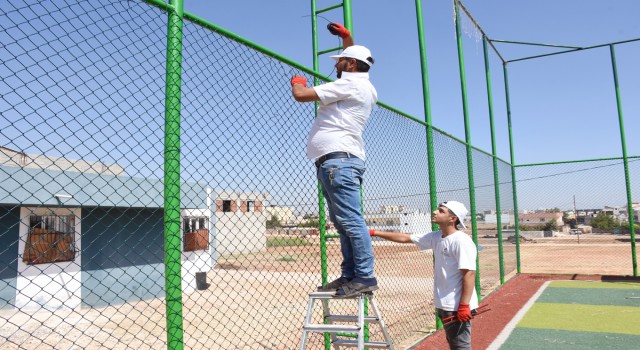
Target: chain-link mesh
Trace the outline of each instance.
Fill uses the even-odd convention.
[[[131,1],[100,2],[52,1],[4,1],[0,4],[1,42],[0,88],[1,140],[0,157],[2,242],[0,252],[2,263],[0,292],[2,348],[160,348],[165,347],[162,182],[163,117],[166,14],[146,5]]]
[[[118,348],[154,349],[167,347],[164,221],[164,125],[167,14],[139,1],[66,1],[5,1],[0,4],[0,65],[0,200],[0,331],[3,349]],[[306,137],[314,116],[314,104],[299,104],[291,96],[289,81],[292,74],[311,76],[271,57],[190,22],[185,22],[183,40],[180,154],[180,217],[182,290],[184,342],[188,349],[295,348],[300,338],[308,293],[321,282],[321,248],[319,236],[317,183],[313,164],[305,156]],[[430,229],[430,202],[426,127],[385,108],[376,106],[365,133],[368,155],[363,194],[365,218],[370,228],[417,232]],[[401,349],[435,328],[432,254],[415,248],[374,239],[375,268],[381,289],[375,294],[396,347]],[[486,295],[499,279],[498,243],[495,236],[497,226],[486,218],[496,211],[492,157],[473,151],[476,204],[485,226],[479,227],[482,293]],[[469,186],[465,145],[440,132],[434,133],[437,200],[459,200],[469,205]],[[513,209],[510,165],[500,162],[501,207],[505,216]],[[326,246],[329,279],[338,276],[341,257],[338,239],[329,239]],[[351,301],[340,301],[331,305],[337,313],[356,314]],[[515,270],[515,251],[505,243],[506,273]],[[322,337],[313,334],[309,348],[321,348]],[[371,340],[381,340],[379,329],[370,327]]]
[[[519,209],[526,212],[520,214],[521,240],[521,257],[523,272],[568,273],[625,275],[633,273],[628,219],[626,186],[623,159],[521,167],[517,167],[518,201]],[[638,178],[640,160],[633,158],[629,160],[630,178]],[[560,224],[552,228],[548,223],[555,220],[569,223],[576,231],[563,230]],[[638,197],[638,187],[631,186],[632,199]]]

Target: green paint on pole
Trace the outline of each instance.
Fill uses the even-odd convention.
[[[167,349],[172,350],[183,350],[182,290],[181,283],[181,246],[180,223],[180,127],[181,93],[182,32],[183,22],[183,0],[171,0],[173,10],[169,12],[167,43],[165,122],[164,179],[164,228],[166,307],[167,337]]]

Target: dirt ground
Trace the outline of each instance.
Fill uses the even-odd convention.
[[[183,295],[184,340],[186,349],[294,349],[298,346],[309,293],[321,282],[320,248],[315,238],[309,238],[310,246],[272,247],[258,253],[226,256],[220,259],[217,266],[207,274],[210,288]],[[166,325],[164,299],[155,299],[102,308],[27,312],[12,310],[0,310],[0,349],[153,349],[166,348]],[[381,287],[375,294],[397,349],[407,349],[434,331],[435,321],[433,303],[432,257],[430,252],[419,252],[414,246],[375,241],[376,273]],[[608,235],[580,235],[579,239],[575,236],[543,238],[520,242],[521,272],[534,273],[627,275],[632,273],[631,249],[628,237]],[[483,296],[499,287],[501,268],[508,279],[516,272],[516,245],[504,240],[501,253],[496,238],[485,238],[486,234],[479,234],[481,291]],[[329,280],[338,276],[340,258],[339,243],[335,240],[327,245]],[[355,315],[355,301],[335,301],[331,312]],[[313,335],[308,349],[322,349],[322,336]],[[370,329],[371,340],[381,340],[381,331],[373,324]],[[314,309],[314,319],[320,324],[321,312]],[[501,254],[503,258],[502,267],[498,260]]]

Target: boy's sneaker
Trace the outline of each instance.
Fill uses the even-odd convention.
[[[355,278],[345,284],[338,290],[334,296],[336,298],[347,298],[355,296],[362,293],[371,292],[379,289],[378,287],[376,277],[372,278]]]
[[[339,277],[339,278],[331,282],[324,286],[318,286],[317,290],[323,292],[331,291],[335,291],[339,289],[344,285],[350,281],[352,279],[350,279],[346,277]]]

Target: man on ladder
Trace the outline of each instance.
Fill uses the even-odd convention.
[[[363,46],[355,45],[349,29],[337,23],[331,23],[327,26],[332,35],[339,35],[343,40],[343,52],[331,57],[335,59],[338,80],[314,87],[307,87],[305,77],[295,75],[291,80],[293,98],[299,102],[320,102],[316,118],[309,135],[307,145],[307,156],[315,162],[317,173],[329,210],[330,218],[340,234],[342,260],[340,277],[324,286],[319,287],[319,291],[335,291],[335,297],[348,298],[378,289],[377,281],[374,275],[374,260],[370,234],[362,214],[361,207],[360,188],[365,170],[365,154],[362,134],[366,123],[377,100],[377,92],[369,80],[368,71],[374,62],[370,50]]]

